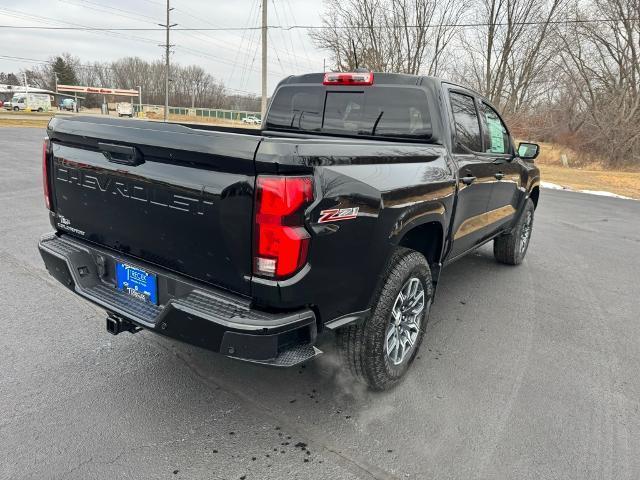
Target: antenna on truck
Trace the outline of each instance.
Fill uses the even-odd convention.
[[[353,55],[354,55],[355,63],[355,67],[357,70],[358,66],[358,61],[356,49],[355,45],[355,41],[352,39],[351,39]]]

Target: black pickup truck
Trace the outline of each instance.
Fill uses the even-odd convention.
[[[107,330],[114,334],[144,328],[243,360],[279,366],[292,366],[322,353],[316,346],[319,333],[334,331],[346,365],[374,389],[388,389],[404,375],[419,348],[442,267],[493,239],[496,260],[506,264],[520,264],[527,250],[539,194],[539,170],[532,164],[539,146],[527,143],[515,148],[508,130],[494,106],[473,91],[434,77],[357,72],[290,76],[277,86],[261,130],[92,117],[52,118],[43,147],[44,192],[54,232],[42,237],[38,246],[49,273],[74,292],[107,310]]]

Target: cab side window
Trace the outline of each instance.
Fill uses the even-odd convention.
[[[482,140],[478,115],[473,97],[463,94],[455,92],[450,92],[450,98],[455,126],[457,141],[470,150],[477,152],[482,152]]]
[[[489,153],[506,154],[511,152],[511,144],[508,131],[495,110],[483,102],[481,103],[482,119],[484,128],[485,144],[485,151]]]

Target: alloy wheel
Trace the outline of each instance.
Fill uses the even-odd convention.
[[[417,277],[411,277],[404,285],[398,294],[392,307],[390,319],[385,338],[385,352],[389,361],[394,365],[400,365],[411,353],[418,338],[423,315],[427,302],[422,282]]]

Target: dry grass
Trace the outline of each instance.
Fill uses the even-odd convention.
[[[49,121],[50,117],[46,117],[44,118],[22,119],[4,118],[0,118],[0,128],[5,127],[17,127],[40,128],[46,128]]]
[[[636,172],[621,172],[585,169],[567,168],[560,166],[541,163],[538,165],[541,171],[541,176],[543,181],[554,183],[576,190],[593,190],[606,191],[633,198],[640,199],[640,173]]]
[[[542,180],[560,185],[576,190],[591,190],[606,191],[640,200],[640,171],[613,171],[608,169],[600,159],[587,158],[572,149],[554,143],[540,143],[540,153],[535,162],[540,169]],[[562,155],[566,157],[568,167],[563,166]]]
[[[603,190],[630,197],[640,200],[640,172],[606,171],[600,162],[592,162],[584,167],[579,168],[574,165],[580,164],[578,154],[572,150],[553,144],[542,143],[541,152],[536,162],[541,171],[542,180],[564,186],[576,190]],[[0,117],[0,127],[13,127],[46,128],[50,116],[39,116],[39,118],[15,118]],[[198,121],[194,122],[195,117],[171,115],[170,120],[175,122],[194,123],[251,128],[260,128],[253,125],[247,125],[240,122],[216,119],[202,119],[210,121],[199,121],[203,117],[197,117]],[[569,163],[569,168],[562,166],[561,157],[562,153],[566,155]]]

